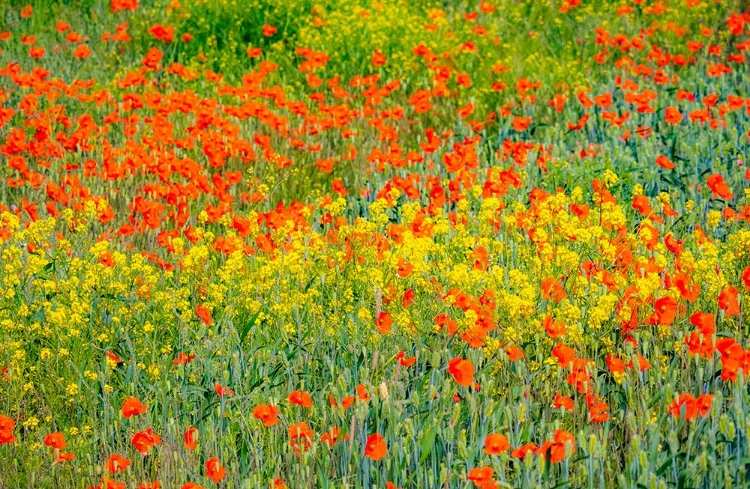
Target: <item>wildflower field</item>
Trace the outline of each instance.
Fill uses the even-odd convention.
[[[730,0],[0,0],[0,488],[194,489],[207,488],[750,488],[750,22],[750,1]]]

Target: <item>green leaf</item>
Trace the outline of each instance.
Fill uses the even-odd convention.
[[[244,327],[240,334],[240,343],[244,342],[245,339],[250,330],[254,325],[261,312],[266,309],[262,306],[251,318],[248,322]]]
[[[429,456],[434,445],[436,434],[436,430],[433,424],[427,424],[425,434],[420,444],[421,453],[420,460],[420,464],[425,462]]]

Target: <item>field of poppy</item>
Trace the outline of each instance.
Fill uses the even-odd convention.
[[[184,489],[233,488],[738,488],[750,487],[750,72],[750,3],[744,0],[284,0],[4,0],[0,23],[0,488]]]

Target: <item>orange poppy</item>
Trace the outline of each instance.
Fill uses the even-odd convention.
[[[514,362],[519,360],[524,357],[524,353],[522,349],[515,345],[509,345],[505,350],[506,355],[508,356],[509,361]]]
[[[398,264],[398,270],[397,272],[399,276],[403,278],[407,277],[411,274],[415,267],[404,259],[400,257]]]
[[[553,277],[549,277],[544,279],[543,279],[541,284],[542,296],[545,299],[551,299],[555,301],[555,302],[559,302],[567,296],[567,294],[559,280]]]

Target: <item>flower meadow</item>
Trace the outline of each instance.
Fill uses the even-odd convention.
[[[742,0],[318,0],[70,0],[5,0],[0,18],[0,487],[126,489],[274,488],[750,488],[750,131],[750,4]]]

